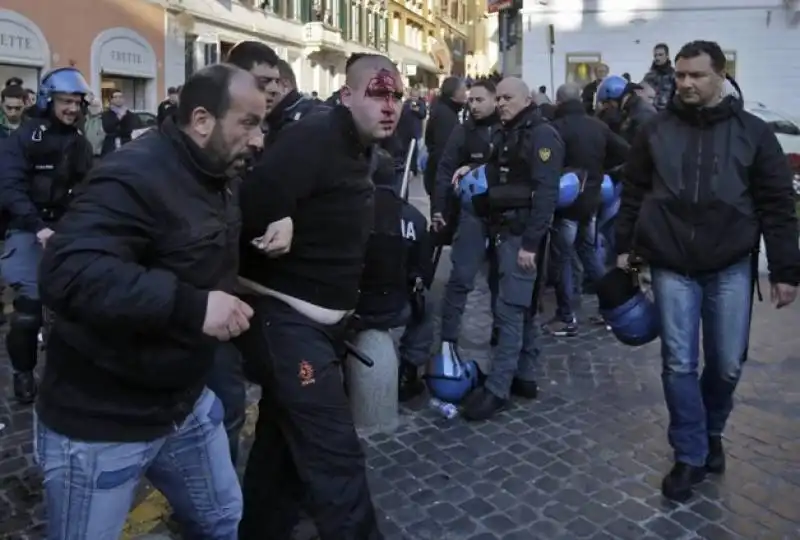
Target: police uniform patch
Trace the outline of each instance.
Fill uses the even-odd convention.
[[[546,162],[550,159],[551,155],[551,150],[548,148],[540,148],[538,152],[539,157],[542,162]]]

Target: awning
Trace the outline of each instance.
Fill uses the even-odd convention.
[[[427,71],[434,73],[439,73],[440,69],[432,57],[426,53],[390,40],[388,50],[389,57],[395,62],[401,62],[406,65],[415,65]]]

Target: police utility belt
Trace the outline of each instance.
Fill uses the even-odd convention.
[[[508,183],[508,167],[500,167],[499,174],[499,183],[489,186],[485,195],[473,197],[473,204],[477,215],[486,218],[493,233],[506,230],[514,235],[522,234],[531,211],[533,198],[535,194],[528,183]]]

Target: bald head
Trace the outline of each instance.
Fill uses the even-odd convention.
[[[346,69],[346,79],[345,84],[351,88],[354,88],[362,85],[377,73],[385,70],[400,82],[400,76],[398,68],[389,58],[382,55],[372,54],[365,54],[355,59]]]
[[[556,96],[556,100],[558,104],[574,101],[581,101],[582,88],[578,84],[572,83],[567,83],[562,85],[557,89]]]
[[[508,77],[501,80],[497,87],[498,94],[503,91],[518,94],[530,95],[530,90],[527,84],[522,79],[515,77]]]
[[[498,84],[496,94],[498,114],[503,122],[507,122],[511,120],[531,105],[530,89],[524,81],[515,77],[506,77]]]

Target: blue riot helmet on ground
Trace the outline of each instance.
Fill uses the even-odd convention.
[[[606,323],[619,341],[627,345],[638,346],[646,344],[658,338],[660,334],[660,318],[657,308],[652,300],[641,290],[636,273],[632,271],[615,268],[607,273],[596,285],[600,311]]]
[[[459,180],[458,187],[459,197],[463,205],[471,205],[473,196],[482,195],[488,191],[488,183],[485,166],[481,166],[470,171]]]
[[[597,102],[601,102],[621,99],[628,84],[627,80],[620,76],[612,75],[605,78],[597,88],[596,97]]]
[[[429,363],[425,377],[429,392],[434,397],[445,402],[457,404],[470,392],[478,386],[481,375],[480,369],[475,361],[463,362],[458,354],[455,345],[449,342],[443,342],[440,353],[434,356]]]
[[[76,68],[68,67],[55,69],[46,74],[42,79],[37,93],[36,108],[39,112],[44,112],[48,107],[52,100],[53,94],[61,93],[68,94],[74,94],[85,96],[92,91],[83,76]]]
[[[558,209],[563,209],[569,207],[575,202],[581,191],[581,181],[577,173],[573,172],[569,172],[561,176],[559,184],[559,191],[556,205]]]

